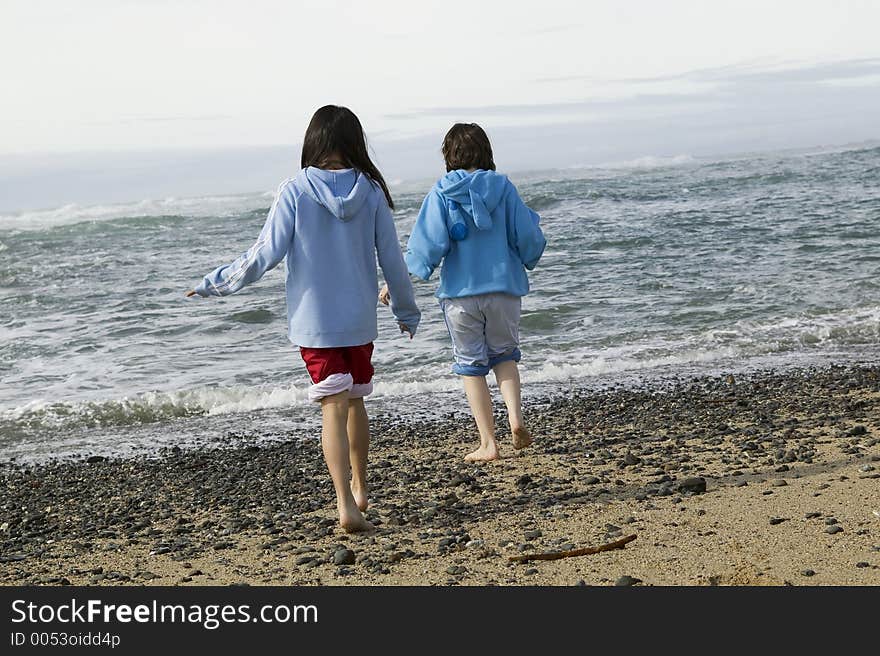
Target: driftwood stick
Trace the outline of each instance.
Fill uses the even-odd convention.
[[[612,542],[597,546],[564,551],[522,555],[508,557],[511,562],[526,562],[534,560],[554,560],[571,557],[594,554],[606,551],[619,549],[636,539],[637,535],[633,534]]]

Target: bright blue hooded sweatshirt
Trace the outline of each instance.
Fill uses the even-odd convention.
[[[424,201],[408,242],[406,260],[409,272],[427,281],[441,261],[440,285],[436,293],[438,298],[457,298],[495,292],[502,292],[522,297],[528,293],[529,283],[526,271],[535,267],[545,248],[546,241],[539,226],[539,216],[525,205],[514,186],[506,176],[487,170],[477,170],[471,173],[464,170],[454,170],[439,180]]]
[[[232,263],[220,267],[204,278],[194,291],[203,296],[226,296],[259,279],[286,257],[287,270],[286,287],[289,340],[298,346],[319,348],[354,346],[372,342],[377,336],[377,257],[391,294],[391,309],[395,319],[415,333],[420,317],[391,213],[382,190],[366,175],[354,169],[332,171],[309,167],[281,184],[264,226],[255,244]]]

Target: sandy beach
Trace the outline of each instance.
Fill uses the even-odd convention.
[[[0,582],[6,585],[317,585],[879,585],[880,574],[880,366],[858,365],[690,379],[665,379],[639,387],[560,387],[556,394],[526,408],[536,445],[516,454],[502,432],[503,459],[483,465],[469,465],[461,459],[477,440],[471,420],[460,415],[432,424],[373,417],[370,519],[379,527],[372,534],[346,535],[336,525],[331,486],[316,439],[203,451],[165,450],[158,459],[106,460],[99,454],[76,461],[25,467],[7,462],[0,470]],[[600,545],[630,534],[638,537],[623,549],[561,560],[513,563],[510,556]]]

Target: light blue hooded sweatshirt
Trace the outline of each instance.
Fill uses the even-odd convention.
[[[546,241],[539,226],[539,216],[525,205],[514,186],[506,176],[487,170],[477,170],[471,173],[456,169],[440,179],[425,198],[408,242],[406,262],[410,273],[427,281],[441,261],[440,285],[436,293],[437,298],[457,298],[501,291],[516,296],[528,294],[529,283],[526,271],[535,267],[545,248]]]
[[[395,319],[415,333],[420,317],[391,213],[382,190],[366,175],[354,169],[332,171],[309,167],[281,184],[264,226],[255,244],[230,264],[220,267],[204,278],[195,290],[200,296],[227,296],[256,281],[286,257],[287,270],[286,287],[289,340],[298,346],[320,348],[354,346],[370,343],[377,338],[377,258],[391,293],[391,309]]]

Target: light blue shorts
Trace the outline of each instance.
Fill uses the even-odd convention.
[[[491,293],[474,296],[439,300],[453,346],[454,365],[452,371],[458,375],[484,376],[499,363],[510,360],[519,362],[521,357],[519,347],[519,327],[521,311],[521,297],[500,293]]]

